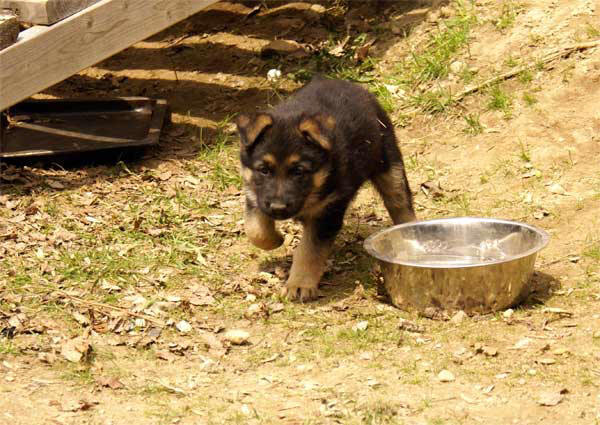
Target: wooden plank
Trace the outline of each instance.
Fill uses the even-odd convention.
[[[101,0],[100,2],[50,27],[46,31],[24,32],[16,43],[0,52],[0,111],[65,79],[81,70],[93,65],[197,12],[219,0]]]
[[[18,15],[21,22],[25,22],[37,24],[47,25],[55,23],[83,9],[101,0],[0,0],[0,9],[11,9]]]

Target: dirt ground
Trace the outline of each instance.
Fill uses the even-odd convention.
[[[173,121],[165,127],[159,146],[144,151],[108,153],[74,160],[0,164],[0,424],[390,424],[422,425],[463,424],[600,424],[600,127],[600,48],[583,44],[600,38],[600,2],[591,0],[435,2],[422,0],[378,2],[223,2],[45,91],[40,97],[145,96],[168,99]],[[285,279],[300,229],[295,223],[282,223],[286,246],[266,253],[251,246],[242,233],[243,201],[237,163],[237,139],[230,124],[235,114],[276,103],[317,72],[362,82],[390,105],[420,219],[472,215],[519,220],[545,229],[553,239],[538,257],[531,296],[515,309],[482,316],[431,319],[396,309],[377,296],[375,264],[361,246],[367,236],[391,223],[371,186],[363,188],[348,214],[317,301],[300,305],[276,297]],[[276,38],[296,42],[295,51],[270,55],[262,49]],[[480,89],[449,104],[445,99],[477,85]],[[277,82],[266,79],[270,68],[283,72]],[[230,330],[246,332],[236,344]],[[551,61],[545,55],[557,51],[566,53]],[[443,32],[459,21],[457,33]],[[443,70],[426,74],[438,62]]]

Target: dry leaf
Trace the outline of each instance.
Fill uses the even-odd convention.
[[[108,387],[112,389],[117,389],[124,388],[124,385],[118,378],[114,377],[99,377],[97,378],[96,379],[96,383],[102,387]]]
[[[555,406],[559,404],[562,400],[563,399],[563,395],[559,392],[543,392],[545,393],[541,393],[537,401],[541,406]]]
[[[92,350],[92,348],[88,341],[83,337],[77,337],[64,343],[61,348],[61,355],[67,359],[68,361],[75,362],[85,361]]]
[[[61,190],[59,189],[63,189],[66,187],[61,183],[59,182],[54,180],[48,179],[47,181],[46,179],[46,183],[50,188]]]

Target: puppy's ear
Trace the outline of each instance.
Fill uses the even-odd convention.
[[[261,113],[254,116],[243,115],[239,115],[235,121],[239,133],[242,146],[246,149],[250,148],[255,143],[259,137],[268,127],[272,125],[273,121],[272,117],[265,113]]]
[[[331,142],[328,135],[335,127],[336,123],[334,118],[328,115],[323,114],[319,114],[314,116],[302,119],[299,125],[299,130],[306,139],[318,145],[325,150],[331,150]]]

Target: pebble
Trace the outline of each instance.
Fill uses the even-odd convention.
[[[439,372],[438,376],[438,380],[441,382],[451,382],[455,381],[455,377],[453,373],[447,370],[443,370]]]
[[[461,323],[468,317],[466,313],[463,311],[461,310],[454,314],[450,320],[453,324],[456,324]]]
[[[224,339],[234,345],[242,345],[247,343],[250,335],[247,331],[237,329],[233,329],[226,332],[223,337]]]
[[[187,333],[191,331],[192,330],[192,326],[186,321],[184,320],[182,320],[175,325],[176,329],[183,333]]]
[[[512,309],[508,309],[504,311],[502,315],[503,315],[504,318],[508,318],[507,319],[512,317],[514,313],[514,310]]]

